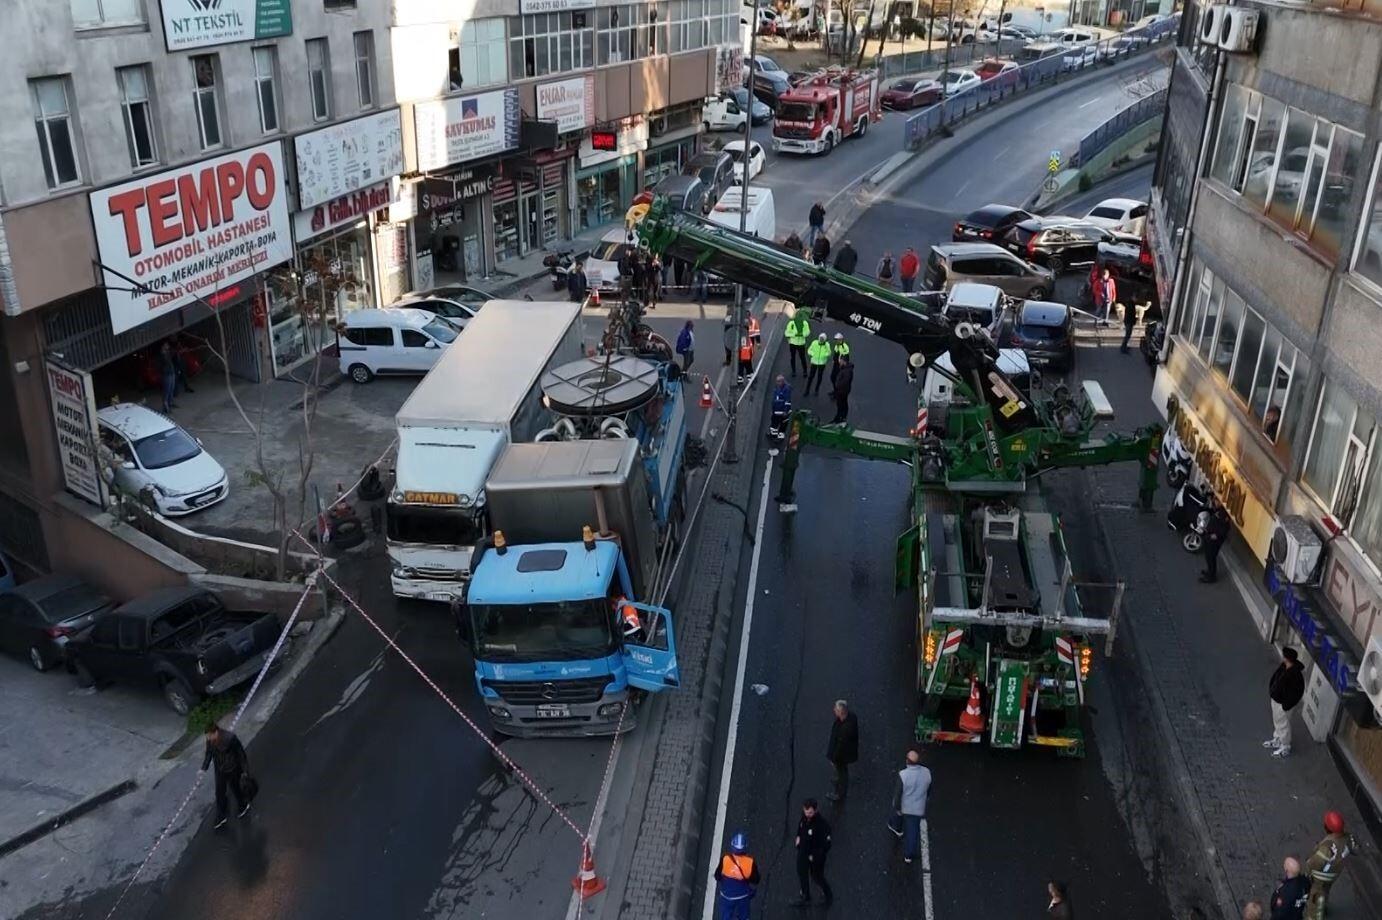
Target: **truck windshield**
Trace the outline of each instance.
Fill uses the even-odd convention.
[[[475,515],[469,511],[458,508],[442,508],[414,507],[390,504],[386,509],[387,537],[392,542],[449,546],[453,545],[472,546],[482,538],[484,533]]]
[[[616,650],[611,624],[612,615],[608,599],[508,605],[470,605],[475,639],[475,658],[488,661],[537,661],[603,657]]]
[[[780,105],[776,116],[778,121],[813,122],[815,117],[816,106],[811,103],[784,102]]]

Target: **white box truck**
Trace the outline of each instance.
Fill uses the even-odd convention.
[[[578,359],[584,355],[579,304],[564,302],[489,301],[407,399],[397,415],[398,449],[394,478],[386,503],[386,535],[394,595],[445,602],[460,594],[470,575],[471,558],[475,545],[488,534],[484,486],[492,467],[508,443],[530,441],[550,421],[539,379],[546,370]]]

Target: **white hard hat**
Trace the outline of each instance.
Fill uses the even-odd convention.
[[[835,341],[836,340],[843,340],[844,338],[843,334],[837,332],[834,336]]]
[[[827,341],[827,336],[825,332],[821,332],[817,338],[821,341]]]

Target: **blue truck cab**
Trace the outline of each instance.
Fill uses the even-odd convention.
[[[607,735],[633,728],[637,719],[631,707],[642,692],[656,692],[680,685],[672,620],[669,610],[636,602],[628,565],[618,540],[593,538],[588,532],[583,540],[505,547],[502,534],[496,534],[495,547],[484,550],[473,571],[464,606],[457,607],[458,628],[472,649],[478,691],[498,732],[519,737],[588,736]]]

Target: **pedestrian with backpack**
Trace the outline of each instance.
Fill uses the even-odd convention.
[[[893,284],[896,271],[896,266],[891,251],[887,249],[877,264],[876,271],[876,279],[880,285],[891,288]]]

